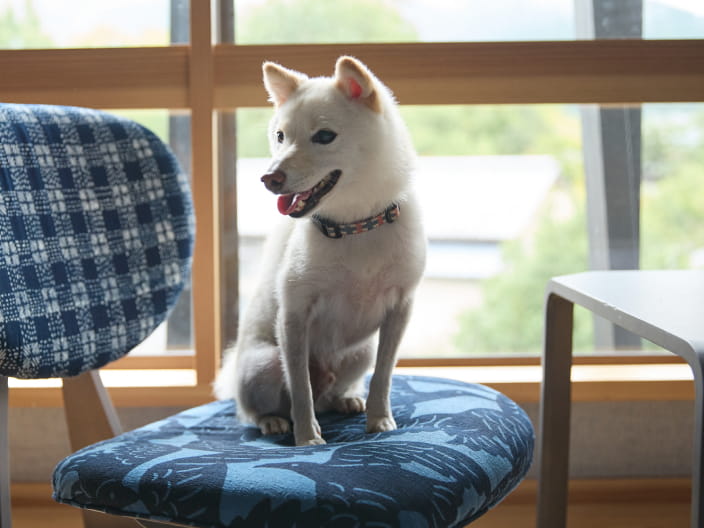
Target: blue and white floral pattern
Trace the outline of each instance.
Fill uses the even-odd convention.
[[[82,450],[61,461],[54,473],[54,498],[59,502],[115,513],[201,527],[372,527],[463,527],[498,503],[520,482],[531,464],[534,441],[533,426],[524,412],[510,399],[487,387],[443,379],[396,375],[393,385],[391,402],[398,429],[387,433],[365,434],[365,415],[345,416],[332,413],[319,417],[326,446],[293,447],[291,435],[262,437],[258,429],[237,422],[233,401],[212,402]]]

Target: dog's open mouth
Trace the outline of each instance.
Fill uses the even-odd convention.
[[[321,198],[329,192],[336,184],[341,174],[342,170],[334,170],[321,180],[312,188],[303,192],[287,194],[279,196],[277,204],[279,212],[284,215],[288,215],[295,218],[303,216],[317,206]]]

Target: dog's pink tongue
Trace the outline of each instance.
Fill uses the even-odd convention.
[[[283,215],[287,215],[294,210],[294,200],[295,194],[287,194],[279,196],[277,203],[278,211]]]
[[[293,193],[279,196],[277,201],[277,205],[279,212],[283,215],[288,215],[295,211],[296,211],[298,205],[301,200],[306,200],[311,194],[310,190],[302,193]]]

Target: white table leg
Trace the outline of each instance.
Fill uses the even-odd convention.
[[[702,500],[701,494],[704,489],[704,457],[702,450],[704,447],[704,350],[696,351],[694,355],[697,360],[696,364],[689,364],[692,368],[693,372],[695,387],[695,409],[692,474],[691,515],[691,528],[704,528],[704,503]]]
[[[537,513],[537,528],[563,528],[566,524],[571,398],[570,378],[572,357],[573,303],[551,293],[547,298],[545,312],[545,337],[543,359],[543,379],[541,395],[539,431],[539,479]]]

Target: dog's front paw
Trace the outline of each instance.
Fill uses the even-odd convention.
[[[257,421],[257,425],[260,429],[263,435],[287,434],[290,430],[290,422],[284,418],[276,416],[264,416]]]
[[[366,433],[374,433],[381,432],[392,431],[397,429],[397,425],[393,417],[389,415],[390,416],[382,416],[376,417],[368,416],[367,418]]]
[[[320,445],[326,443],[321,434],[321,429],[319,424],[316,419],[311,425],[311,427],[294,427],[294,434],[296,446],[301,446]]]
[[[326,444],[326,442],[323,438],[319,437],[315,437],[310,439],[304,439],[306,440],[296,438],[296,446],[306,446],[321,445]]]

